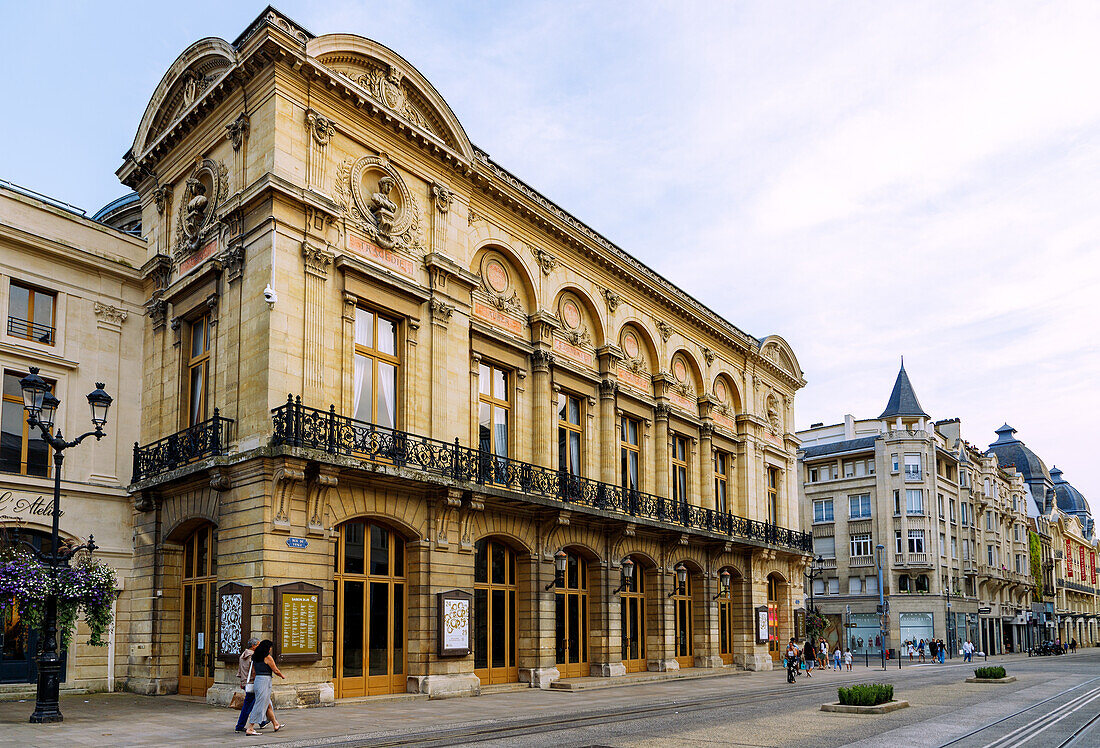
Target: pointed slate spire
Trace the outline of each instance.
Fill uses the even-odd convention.
[[[918,417],[931,418],[928,414],[923,411],[904,368],[904,359],[902,358],[901,367],[885,410],[879,417],[881,419],[901,417]]]

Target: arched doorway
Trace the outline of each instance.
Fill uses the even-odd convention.
[[[587,594],[588,564],[584,558],[571,551],[566,551],[567,557],[564,583],[557,586],[555,597],[556,662],[562,678],[589,676],[588,651],[588,598]]]
[[[35,659],[38,647],[38,631],[29,627],[19,614],[18,604],[14,604],[0,614],[0,683],[34,683],[37,679],[37,669]],[[47,553],[51,551],[52,541],[50,533],[27,529],[18,529],[18,535],[14,529],[0,529],[0,548],[6,545],[13,546],[20,540],[26,541],[38,550]],[[65,652],[61,651],[62,667],[61,679],[65,679]]]
[[[353,520],[340,526],[334,561],[334,585],[336,629],[333,668],[335,695],[340,698],[404,692],[406,688],[406,607],[405,542],[400,536],[383,526],[368,520]]]
[[[517,611],[516,554],[510,547],[495,539],[481,539],[475,543],[474,577],[474,671],[483,684],[518,682],[517,649]]]
[[[735,660],[734,649],[735,638],[739,627],[738,612],[741,601],[740,591],[741,577],[735,569],[725,568],[720,573],[729,573],[730,577],[729,586],[718,596],[719,644],[719,653],[723,663],[727,665],[733,664]]]
[[[780,621],[780,592],[783,581],[778,575],[773,574],[768,576],[767,587],[768,631],[768,649],[773,662],[778,662],[782,656],[779,627]]]
[[[180,673],[178,691],[182,695],[204,696],[213,683],[215,666],[216,617],[215,590],[217,578],[217,529],[211,523],[204,523],[192,532],[184,542],[181,599]]]
[[[620,593],[621,627],[621,652],[622,660],[627,672],[642,672],[647,670],[646,635],[646,573],[642,561],[636,557],[629,557],[634,564],[634,571],[628,584]]]
[[[674,612],[675,658],[681,668],[694,667],[694,651],[693,644],[694,624],[693,583],[692,574],[688,573],[685,581],[682,585],[674,578],[675,589],[672,597]]]

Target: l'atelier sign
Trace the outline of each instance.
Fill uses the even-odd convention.
[[[38,517],[48,517],[52,516],[53,503],[52,499],[46,499],[40,495],[35,497],[29,496],[20,496],[9,490],[0,494],[0,514],[11,512]],[[65,512],[61,510],[58,515],[63,516]]]

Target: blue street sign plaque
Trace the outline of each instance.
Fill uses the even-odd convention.
[[[303,538],[297,538],[291,537],[286,540],[287,546],[293,548],[306,548],[308,544],[307,540]]]

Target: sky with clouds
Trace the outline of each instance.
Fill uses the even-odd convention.
[[[354,32],[390,46],[417,67],[450,103],[472,140],[501,164],[750,334],[781,334],[792,344],[810,384],[795,398],[798,425],[877,415],[885,405],[902,355],[923,407],[936,418],[961,417],[966,439],[984,447],[1003,421],[1100,509],[1100,480],[1091,443],[1100,413],[1100,181],[1100,3],[664,2],[283,2],[277,6],[313,33]],[[2,2],[1,65],[0,176],[93,211],[124,192],[114,176],[154,87],[173,60],[189,43],[206,36],[236,37],[263,7],[258,3],[195,0],[180,4]]]

